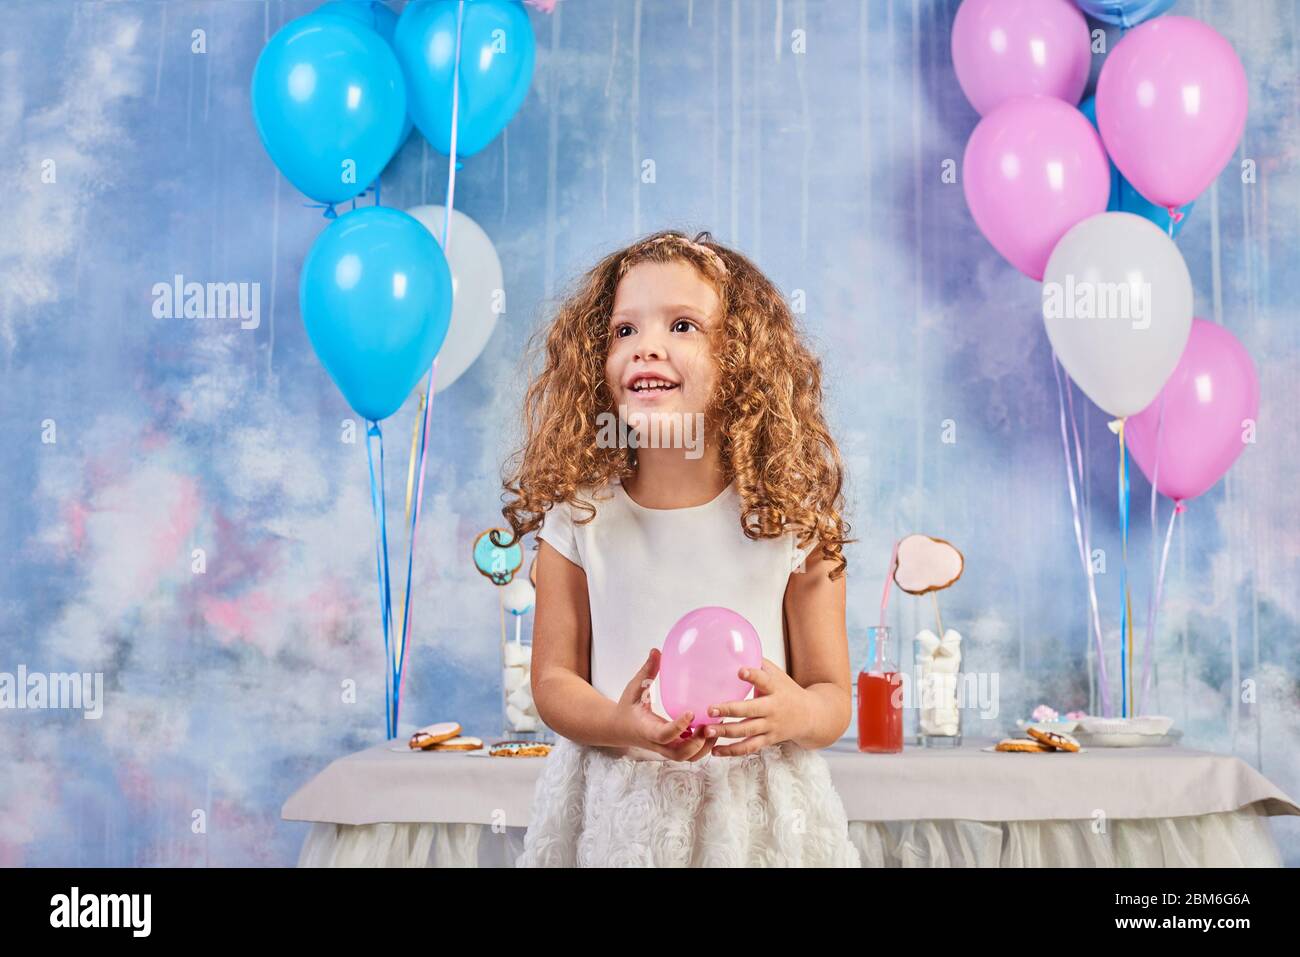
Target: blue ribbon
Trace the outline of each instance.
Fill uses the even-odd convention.
[[[367,420],[367,450],[373,511],[376,523],[376,563],[385,654],[386,696],[386,730],[388,739],[396,738],[397,690],[395,686],[396,671],[393,665],[391,597],[386,529],[386,504],[384,484],[382,432],[377,421]],[[375,468],[376,446],[378,450],[378,477]]]

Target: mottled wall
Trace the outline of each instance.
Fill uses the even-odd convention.
[[[282,864],[294,862],[305,826],[279,821],[282,800],[328,761],[383,735],[382,672],[364,448],[339,441],[349,411],[310,351],[297,310],[297,270],[324,221],[273,168],[252,127],[248,87],[264,39],[312,2],[15,3],[0,41],[0,150],[8,179],[0,204],[0,462],[6,496],[0,508],[0,669],[103,671],[108,701],[97,723],[66,712],[0,712],[0,864]],[[875,616],[890,541],[914,529],[952,539],[968,556],[966,577],[943,598],[945,622],[966,634],[968,667],[1000,675],[1001,717],[974,729],[996,734],[1040,700],[1065,710],[1090,704],[1083,591],[1065,486],[1050,357],[1038,313],[1038,286],[1008,267],[975,230],[958,185],[942,182],[942,161],[959,158],[976,118],[957,88],[947,49],[956,1],[562,0],[554,16],[532,13],[539,51],[535,85],[509,132],[460,170],[455,202],[493,237],[505,269],[508,309],[481,361],[437,401],[417,566],[415,633],[404,704],[406,723],[456,717],[472,733],[493,734],[499,722],[496,598],[466,558],[474,534],[499,520],[499,466],[513,439],[522,343],[572,277],[614,246],[662,226],[709,228],[756,259],[785,291],[805,290],[808,327],[826,359],[831,416],[851,474],[850,624],[856,639]],[[1258,182],[1243,186],[1234,160],[1178,238],[1194,278],[1197,313],[1232,328],[1256,358],[1263,386],[1260,437],[1224,482],[1192,504],[1174,545],[1158,644],[1158,710],[1177,717],[1191,745],[1237,754],[1300,796],[1300,530],[1296,241],[1300,234],[1297,13],[1292,1],[1179,2],[1178,9],[1209,21],[1237,46],[1251,79],[1251,114],[1238,158],[1257,161]],[[1112,647],[1119,638],[1114,442],[1095,408],[1084,415],[1093,531],[1110,558],[1099,596]],[[190,280],[260,283],[261,324],[153,318],[152,285],[180,273]],[[383,176],[384,203],[443,202],[448,164],[415,134]],[[1151,579],[1147,484],[1136,477],[1131,564],[1140,619]],[[390,496],[398,498],[413,405],[390,426]],[[932,621],[928,604],[898,594],[890,617],[908,635]],[[1290,863],[1300,865],[1300,828],[1289,820],[1274,827]],[[190,53],[192,29],[207,30],[208,53]],[[190,832],[193,810],[207,812],[207,835]],[[358,682],[358,703],[340,702],[344,680]],[[45,159],[57,160],[57,183],[40,182]],[[791,52],[793,29],[806,30],[807,53]],[[655,160],[656,183],[641,183],[642,160]],[[1244,704],[1235,689],[1249,679],[1258,697]],[[193,549],[207,554],[205,574],[192,573]]]

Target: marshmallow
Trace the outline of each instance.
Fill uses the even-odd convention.
[[[920,729],[923,734],[934,736],[957,736],[960,725],[957,695],[961,661],[961,635],[952,629],[946,630],[942,640],[927,628],[916,635],[916,662],[920,672],[919,681],[921,694]]]
[[[507,703],[513,705],[522,712],[527,713],[531,712],[534,704],[529,685],[525,684],[518,688],[508,696]]]
[[[503,672],[503,679],[506,693],[511,694],[520,688],[528,684],[529,674],[525,669],[518,667],[506,667]]]
[[[525,645],[511,641],[507,641],[504,646],[504,664],[508,667],[530,667],[531,646]]]

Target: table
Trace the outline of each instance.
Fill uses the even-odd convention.
[[[1176,747],[1088,749],[1079,754],[1009,754],[984,751],[995,739],[968,738],[960,748],[906,748],[901,755],[860,754],[853,739],[846,737],[822,752],[845,807],[850,833],[865,866],[1020,866],[1111,867],[1281,866],[1280,856],[1267,822],[1270,815],[1300,815],[1300,806],[1238,757]],[[282,810],[283,819],[313,823],[300,855],[298,866],[511,866],[523,847],[533,786],[546,758],[492,758],[482,754],[409,752],[398,742],[386,742],[336,760],[289,798]]]

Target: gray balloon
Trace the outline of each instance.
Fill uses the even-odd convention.
[[[1129,213],[1107,212],[1087,218],[1070,229],[1057,244],[1048,261],[1043,282],[1043,316],[1051,346],[1067,372],[1096,405],[1117,418],[1142,412],[1155,398],[1176,366],[1190,335],[1193,315],[1193,293],[1187,265],[1174,242],[1148,219]]]

